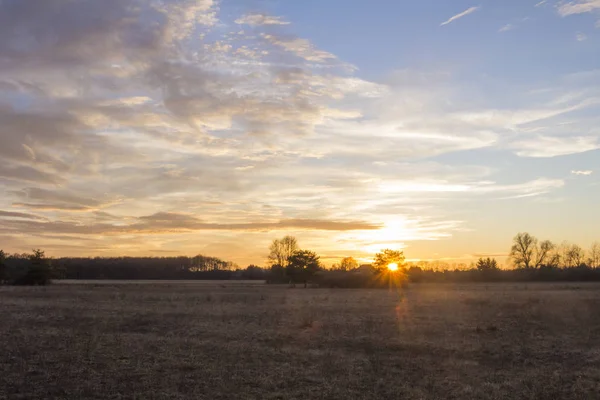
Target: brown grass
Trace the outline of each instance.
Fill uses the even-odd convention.
[[[0,288],[0,399],[365,399],[439,399],[573,399],[596,398],[600,392],[600,286],[555,284],[415,285],[403,291],[295,289],[250,285],[169,283],[132,285],[55,285],[45,288]]]

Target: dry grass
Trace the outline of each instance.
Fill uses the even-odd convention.
[[[330,290],[223,284],[165,284],[133,285],[56,285],[45,288],[0,288],[0,399],[233,399],[438,399],[559,399],[596,398],[600,392],[600,285],[513,284],[413,286],[401,293],[383,290]]]

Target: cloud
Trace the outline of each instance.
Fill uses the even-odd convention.
[[[573,170],[572,169],[571,174],[581,176],[589,176],[593,174],[593,171],[591,170]]]
[[[292,53],[301,58],[307,61],[322,63],[331,60],[335,60],[337,56],[325,51],[316,49],[308,40],[299,38],[285,37],[280,37],[270,34],[262,34],[263,38],[273,45],[280,47],[286,51]]]
[[[12,193],[23,202],[15,203],[16,207],[17,206],[40,210],[61,210],[88,211],[97,210],[118,203],[118,200],[112,200],[100,199],[105,196],[84,197],[67,191],[57,191],[33,187],[28,187]]]
[[[586,13],[594,11],[600,8],[600,0],[580,0],[559,5],[557,10],[560,15],[564,17],[570,15]]]
[[[380,186],[380,192],[385,193],[465,193],[487,195],[501,193],[515,194],[519,196],[531,196],[546,193],[551,190],[564,186],[564,181],[544,178],[540,178],[533,181],[522,183],[506,185],[497,184],[490,181],[460,183],[460,184],[441,181],[417,182],[403,181],[397,182],[389,181]]]
[[[450,70],[401,70],[368,82],[334,54],[292,34],[280,34],[272,25],[286,22],[281,17],[252,14],[236,18],[253,26],[250,33],[228,33],[221,15],[232,16],[227,2],[203,0],[168,0],[156,2],[133,0],[107,0],[103,2],[48,0],[36,2],[0,1],[0,183],[5,189],[0,200],[0,235],[12,249],[47,248],[59,254],[144,254],[161,250],[188,253],[216,249],[225,257],[256,263],[262,261],[264,251],[275,234],[294,234],[306,247],[317,250],[365,254],[395,240],[438,240],[450,237],[467,222],[453,216],[455,204],[477,197],[532,196],[560,189],[560,182],[545,180],[499,183],[487,161],[440,161],[486,148],[507,149],[519,154],[552,154],[552,147],[584,151],[596,142],[595,74],[584,74],[565,83],[550,81],[551,90],[534,96],[524,87],[503,86],[499,97],[486,80],[464,81]],[[576,146],[568,144],[568,136],[586,138]],[[557,143],[543,138],[560,138]]]
[[[291,23],[284,21],[281,17],[271,16],[263,14],[248,14],[235,20],[235,24],[255,26],[270,25],[288,25]]]
[[[202,231],[273,231],[293,229],[331,231],[375,230],[381,227],[379,224],[369,223],[361,221],[335,221],[312,219],[287,219],[270,222],[247,222],[227,224],[205,222],[189,214],[159,212],[153,215],[138,217],[134,223],[126,224],[122,222],[118,224],[100,223],[86,224],[63,221],[31,221],[15,219],[16,215],[5,215],[0,212],[0,218],[3,218],[3,232],[10,232],[36,234],[43,232],[51,232],[57,235],[115,235],[138,234],[152,234],[156,235]]]
[[[577,41],[581,42],[587,40],[587,35],[586,35],[583,33],[577,33],[576,38]]]
[[[476,7],[472,7],[464,11],[449,18],[449,19],[444,22],[440,24],[440,26],[444,26],[453,22],[457,20],[475,12],[479,10],[481,8],[478,6]]]
[[[547,4],[548,0],[542,0],[535,4],[535,7],[539,7],[543,6]]]
[[[508,31],[514,29],[514,25],[510,23],[507,24],[500,28],[498,32],[500,32],[500,33]]]
[[[15,212],[4,211],[0,210],[0,218],[17,218],[21,219],[38,220],[45,220],[45,218],[43,217],[27,213]]]
[[[551,137],[538,135],[530,138],[518,140],[512,143],[511,147],[515,148],[515,153],[520,156],[525,157],[547,158],[580,153],[588,151],[595,150],[600,148],[600,142],[597,137]]]
[[[58,184],[62,183],[66,180],[59,175],[42,171],[33,167],[25,166],[13,166],[5,164],[0,166],[0,178],[16,182],[34,183],[41,184]]]
[[[503,252],[493,252],[491,253],[476,253],[472,254],[472,257],[475,258],[483,258],[492,257],[490,258],[499,257],[508,257],[509,255],[509,253]]]

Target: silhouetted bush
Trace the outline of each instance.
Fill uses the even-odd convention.
[[[50,283],[53,275],[51,260],[46,257],[44,252],[40,250],[34,250],[32,254],[26,257],[21,257],[20,260],[27,262],[22,262],[14,268],[12,268],[9,278],[9,282],[15,285],[46,285]]]

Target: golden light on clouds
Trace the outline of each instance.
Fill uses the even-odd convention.
[[[270,240],[287,234],[297,236],[302,245],[329,259],[351,256],[366,261],[383,248],[407,250],[410,258],[446,257],[477,251],[473,242],[492,225],[508,225],[518,210],[523,221],[544,208],[533,202],[556,196],[569,184],[594,184],[597,166],[593,161],[535,170],[527,159],[545,159],[593,151],[600,147],[596,130],[598,72],[540,83],[538,87],[502,85],[501,102],[494,102],[486,85],[466,85],[449,71],[388,65],[381,75],[367,72],[340,59],[333,40],[328,48],[318,48],[316,37],[297,37],[293,12],[284,17],[250,9],[242,10],[216,0],[125,0],[81,1],[0,1],[0,211],[0,240],[5,251],[21,252],[40,247],[53,256],[89,255],[209,254],[243,264],[263,264]],[[590,237],[598,223],[588,207],[572,208],[587,225],[575,231]],[[590,112],[590,119],[557,121],[574,113]],[[514,166],[497,163],[499,155],[516,156]],[[487,250],[496,252],[506,246],[507,235]],[[565,231],[558,220],[543,230]],[[564,215],[559,208],[543,212]],[[473,234],[456,238],[469,229]],[[465,13],[449,18],[453,23]]]

